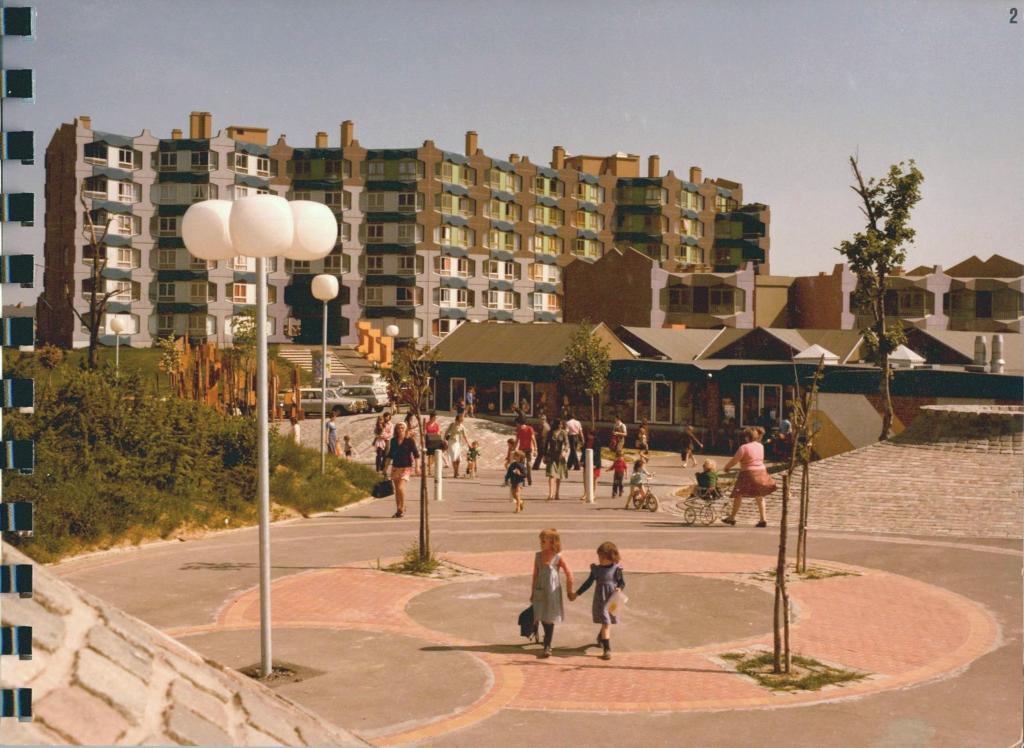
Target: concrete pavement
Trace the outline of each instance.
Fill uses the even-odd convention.
[[[793,581],[795,651],[869,674],[862,682],[814,693],[776,695],[733,672],[718,654],[771,646],[771,588],[762,573],[773,566],[778,528],[682,527],[674,514],[622,511],[605,480],[596,505],[579,504],[578,472],[559,502],[544,502],[543,480],[527,491],[526,513],[514,516],[497,472],[488,470],[479,479],[446,481],[446,502],[431,502],[433,547],[463,572],[447,580],[409,578],[375,570],[416,540],[418,503],[411,500],[406,518],[392,521],[393,500],[376,501],[324,516],[273,526],[275,659],[295,665],[304,680],[275,686],[276,691],[375,744],[417,743],[446,746],[513,745],[559,742],[635,745],[868,745],[1009,745],[1019,736],[1021,720],[1020,543],[963,538],[893,537],[814,530],[810,542],[812,562],[851,573],[817,581]],[[241,668],[258,661],[255,529],[74,560],[55,567],[59,574],[230,667]],[[514,617],[527,603],[530,565],[539,530],[550,525],[561,530],[567,560],[581,582],[598,543],[611,538],[622,550],[631,599],[628,612],[613,632],[613,660],[598,660],[588,598],[567,605],[568,621],[555,629],[555,657],[544,661],[518,635]],[[673,456],[654,466],[661,494],[689,481]]]

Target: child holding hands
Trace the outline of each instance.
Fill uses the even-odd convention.
[[[570,600],[576,597],[571,591],[573,586],[572,572],[560,557],[561,545],[559,533],[556,529],[550,528],[542,531],[539,536],[541,549],[535,556],[534,560],[531,598],[534,620],[541,623],[544,630],[542,659],[551,656],[554,624],[563,621],[562,587],[559,570],[565,574],[567,585],[570,591]]]
[[[606,541],[597,548],[598,564],[592,564],[588,578],[574,594],[571,590],[569,596],[570,602],[586,592],[592,585],[596,584],[592,607],[592,618],[594,623],[601,624],[597,640],[603,651],[601,657],[604,661],[611,659],[610,642],[610,626],[617,623],[616,616],[608,611],[608,603],[614,593],[626,587],[620,562],[620,554],[614,542]],[[571,582],[567,576],[571,588]]]

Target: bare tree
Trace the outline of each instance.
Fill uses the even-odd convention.
[[[102,272],[107,263],[107,247],[106,240],[113,218],[109,218],[99,236],[83,192],[80,196],[86,224],[83,234],[89,241],[89,247],[92,253],[91,272],[91,285],[88,296],[89,308],[83,313],[76,309],[73,284],[65,284],[64,292],[70,308],[79,321],[89,332],[89,339],[87,365],[89,369],[96,369],[98,365],[98,352],[100,329],[110,298],[118,293],[119,289],[100,292],[99,287],[103,279]]]
[[[419,556],[421,561],[428,561],[430,557],[429,504],[427,498],[427,460],[422,415],[429,402],[436,363],[436,354],[425,347],[419,347],[414,341],[395,352],[391,366],[382,372],[388,382],[393,402],[397,405],[405,405],[416,420],[421,464],[419,544]]]

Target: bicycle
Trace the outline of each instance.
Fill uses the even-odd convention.
[[[632,485],[630,498],[627,503],[627,507],[631,503],[634,509],[640,510],[645,509],[651,512],[658,511],[660,504],[659,500],[650,487],[650,479],[654,477],[652,473],[651,475],[645,476],[641,483]]]

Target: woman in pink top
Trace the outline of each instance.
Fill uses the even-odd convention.
[[[722,519],[725,524],[734,525],[744,497],[755,499],[760,519],[756,526],[762,528],[767,526],[765,510],[764,497],[776,490],[776,483],[768,473],[764,464],[764,449],[760,442],[763,432],[755,428],[747,428],[742,431],[748,442],[741,445],[735,454],[726,464],[722,470],[727,471],[738,464],[740,468],[739,476],[732,491],[733,505],[730,515]]]

